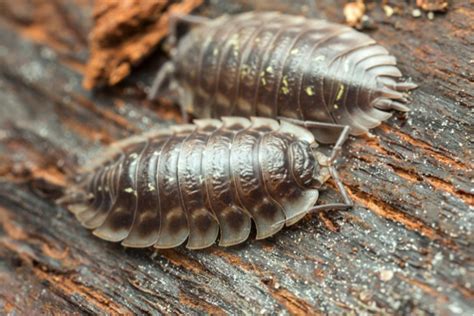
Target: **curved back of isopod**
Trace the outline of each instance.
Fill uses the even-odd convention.
[[[250,12],[231,16],[225,16],[212,20],[190,16],[176,17],[177,21],[189,22],[197,25],[180,40],[172,54],[172,60],[163,66],[158,74],[150,95],[152,98],[161,92],[164,82],[170,82],[179,95],[179,103],[185,111],[196,117],[220,117],[225,115],[279,117],[349,125],[353,136],[363,134],[391,116],[390,110],[407,111],[409,98],[406,92],[416,87],[412,82],[400,82],[401,72],[397,67],[395,57],[368,36],[344,25],[273,12]],[[315,134],[319,142],[330,143],[335,141],[338,134],[336,130],[329,128]],[[176,40],[175,35],[171,35],[172,42]]]
[[[265,118],[226,117],[221,120],[209,119],[196,120],[193,124],[176,126],[127,139],[113,145],[96,160],[83,167],[59,203],[67,206],[83,226],[94,231],[94,235],[109,241],[119,242],[128,247],[139,247],[174,248],[186,242],[186,247],[193,249],[209,247],[218,239],[221,246],[231,246],[245,241],[250,234],[252,220],[256,226],[256,239],[263,239],[275,234],[285,226],[294,224],[308,213],[330,209],[344,209],[352,206],[332,164],[349,129],[340,130],[341,137],[331,157],[325,157],[319,150],[310,129],[317,126],[311,122],[281,121]],[[332,176],[342,195],[343,203],[316,205],[322,184]]]

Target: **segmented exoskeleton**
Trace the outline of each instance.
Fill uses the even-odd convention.
[[[269,237],[277,232],[285,225],[293,225],[307,213],[327,209],[343,209],[351,206],[351,202],[337,176],[332,163],[348,133],[348,128],[344,128],[330,158],[319,152],[313,135],[308,129],[320,127],[317,123],[256,118],[249,120],[245,118],[228,117],[221,120],[209,119],[196,120],[193,125],[180,125],[124,140],[115,145],[101,160],[86,167],[76,179],[74,184],[59,201],[70,209],[81,223],[99,237],[110,241],[121,242],[124,246],[168,248],[179,246],[187,240],[186,246],[191,249],[205,248],[213,244],[219,236],[219,245],[228,246],[240,243],[247,239],[251,230],[251,219],[255,222],[257,239]],[[318,189],[331,175],[343,196],[344,202],[315,206],[319,194]]]
[[[354,136],[366,132],[391,116],[390,110],[407,111],[408,96],[405,92],[416,87],[414,83],[397,81],[402,74],[396,66],[396,59],[385,49],[368,36],[343,25],[272,12],[250,12],[232,16],[226,15],[213,20],[190,16],[175,17],[172,30],[178,20],[199,24],[183,37],[172,52],[172,60],[164,65],[158,74],[150,93],[151,99],[168,87],[178,92],[179,102],[185,111],[201,118],[229,115],[245,116],[281,117],[349,125]],[[323,133],[314,134],[320,142],[333,143],[337,136],[337,130],[326,128]],[[172,44],[176,42],[176,34],[173,30],[170,40]]]

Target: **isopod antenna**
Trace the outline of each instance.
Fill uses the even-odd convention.
[[[342,130],[334,146],[328,161],[328,167],[330,174],[334,181],[339,192],[343,199],[343,203],[331,203],[323,205],[319,205],[312,208],[309,212],[317,212],[329,210],[344,210],[353,206],[353,202],[339,177],[338,173],[334,165],[335,162],[340,155],[343,145],[346,141],[350,133],[350,126],[330,123],[307,121],[301,121],[301,120],[279,117],[280,120],[285,120],[296,125],[302,126],[309,130],[316,129],[324,129],[331,128]]]

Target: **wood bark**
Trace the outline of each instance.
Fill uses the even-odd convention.
[[[92,26],[93,1],[83,0],[21,1],[0,2],[0,314],[60,313],[81,314],[250,314],[337,314],[344,313],[472,315],[474,311],[473,188],[472,182],[474,47],[473,29],[474,11],[468,0],[452,1],[446,14],[436,14],[434,20],[413,17],[410,13],[414,6],[403,6],[388,18],[380,6],[374,6],[368,13],[378,27],[369,33],[398,58],[401,71],[421,86],[413,92],[412,112],[399,114],[372,131],[372,136],[351,138],[344,151],[344,160],[339,167],[342,178],[356,204],[350,211],[324,213],[308,216],[299,223],[264,241],[250,240],[238,247],[226,248],[212,247],[202,251],[188,251],[183,247],[166,251],[128,249],[98,239],[80,225],[70,213],[54,204],[58,186],[67,186],[66,174],[73,168],[101,153],[112,141],[158,126],[165,126],[178,117],[178,110],[169,105],[151,103],[146,100],[146,89],[165,57],[159,49],[133,70],[130,76],[116,86],[89,92],[82,88],[88,54],[87,38]],[[317,1],[315,16],[343,23],[343,1]],[[248,7],[248,1],[226,1],[200,7],[199,15],[215,16],[225,12],[238,12]],[[322,203],[337,199],[334,186],[331,182],[321,194]],[[278,1],[290,9],[290,1]]]

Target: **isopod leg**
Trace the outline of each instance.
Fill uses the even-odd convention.
[[[163,88],[163,84],[165,83],[167,79],[171,79],[172,80],[175,69],[174,63],[170,61],[168,61],[161,67],[156,76],[154,80],[151,88],[149,92],[148,97],[149,100],[153,100],[159,95]]]
[[[192,100],[190,99],[191,95],[187,94],[185,90],[181,87],[179,85],[176,89],[178,93],[179,102],[179,106],[181,111],[182,118],[184,123],[191,123],[190,120],[187,109],[192,103]]]
[[[171,92],[177,93],[178,97],[178,104],[179,104],[183,120],[186,124],[189,120],[186,107],[190,105],[192,101],[189,97],[190,97],[180,85],[176,81],[173,76],[175,69],[175,65],[171,62],[166,62],[159,71],[154,81],[149,93],[148,97],[149,101],[154,99],[159,95],[160,95],[164,88],[163,86],[166,80],[170,80],[168,88]]]

